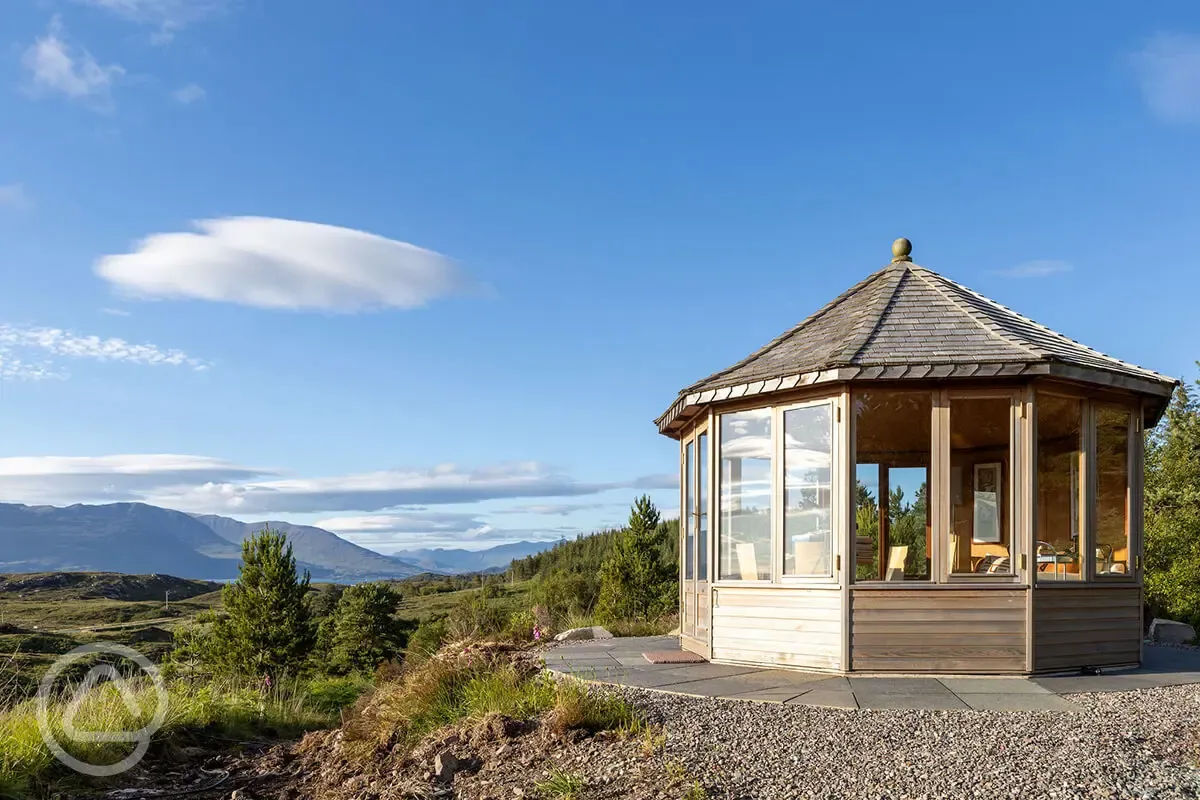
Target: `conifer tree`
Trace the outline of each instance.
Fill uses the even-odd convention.
[[[218,668],[226,672],[250,676],[274,678],[299,669],[313,649],[314,633],[305,599],[308,590],[310,577],[307,571],[298,578],[292,547],[282,533],[265,529],[244,540],[238,580],[223,587],[222,598],[225,615],[214,623],[212,639],[212,656]]]
[[[1178,387],[1162,422],[1145,436],[1145,591],[1147,604],[1153,614],[1189,623],[1200,629],[1200,404],[1185,385]]]
[[[674,607],[677,600],[678,583],[674,565],[663,562],[661,555],[663,548],[662,538],[665,532],[659,513],[648,496],[644,495],[635,500],[627,528],[617,535],[612,551],[601,567],[597,616],[602,622],[623,619],[654,619]]]
[[[387,585],[380,583],[366,583],[348,587],[341,597],[332,618],[332,643],[329,661],[332,668],[338,672],[371,671],[381,663],[393,658],[404,648],[404,632],[394,616],[401,596]]]

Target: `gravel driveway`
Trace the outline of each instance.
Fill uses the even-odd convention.
[[[679,696],[637,689],[622,689],[628,698],[665,725],[667,759],[676,759],[717,798],[869,798],[873,800],[918,798],[1200,798],[1200,684],[1125,692],[1068,695],[1084,710],[1076,712],[897,711],[852,711]]]

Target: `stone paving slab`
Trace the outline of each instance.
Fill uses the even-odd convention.
[[[851,677],[849,681],[851,689],[857,694],[944,694],[953,693],[950,689],[936,679],[922,678],[887,678],[879,677],[865,678]]]
[[[975,710],[1000,711],[1047,711],[1074,712],[1080,710],[1079,706],[1053,694],[1010,693],[1006,694],[969,693],[957,695],[966,705]]]
[[[940,678],[939,681],[951,691],[960,696],[971,694],[1007,695],[1016,694],[1053,694],[1050,690],[1030,680],[1023,678]]]
[[[965,709],[969,707],[965,701],[947,690],[940,694],[926,692],[912,693],[895,692],[872,694],[855,691],[854,695],[860,708],[890,710],[903,709],[945,710]]]
[[[1081,692],[1123,691],[1187,683],[1200,683],[1200,652],[1146,645],[1143,669],[1089,676],[1079,675],[1037,677],[903,676],[843,676],[817,672],[708,663],[684,664],[649,664],[642,656],[643,651],[679,648],[678,640],[670,636],[584,641],[554,648],[545,653],[546,667],[585,680],[694,695],[848,709],[896,709],[1026,711],[1072,711],[1078,707],[1060,695]]]

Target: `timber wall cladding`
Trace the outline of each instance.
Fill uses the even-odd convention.
[[[851,593],[851,668],[856,671],[1000,673],[1026,671],[1026,589],[950,590],[880,590],[854,589]]]
[[[834,670],[840,669],[842,614],[841,592],[837,589],[809,589],[720,587],[715,589],[712,622],[712,660]]]
[[[1142,632],[1142,615],[1140,589],[1135,586],[1089,587],[1081,588],[1038,588],[1033,593],[1034,648],[1034,669],[1039,671],[1088,666],[1099,666],[1135,663],[1139,661]]]

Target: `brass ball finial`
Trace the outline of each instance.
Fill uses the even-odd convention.
[[[910,256],[912,249],[912,243],[906,238],[901,237],[895,240],[892,245],[893,262],[902,261],[912,261]]]

